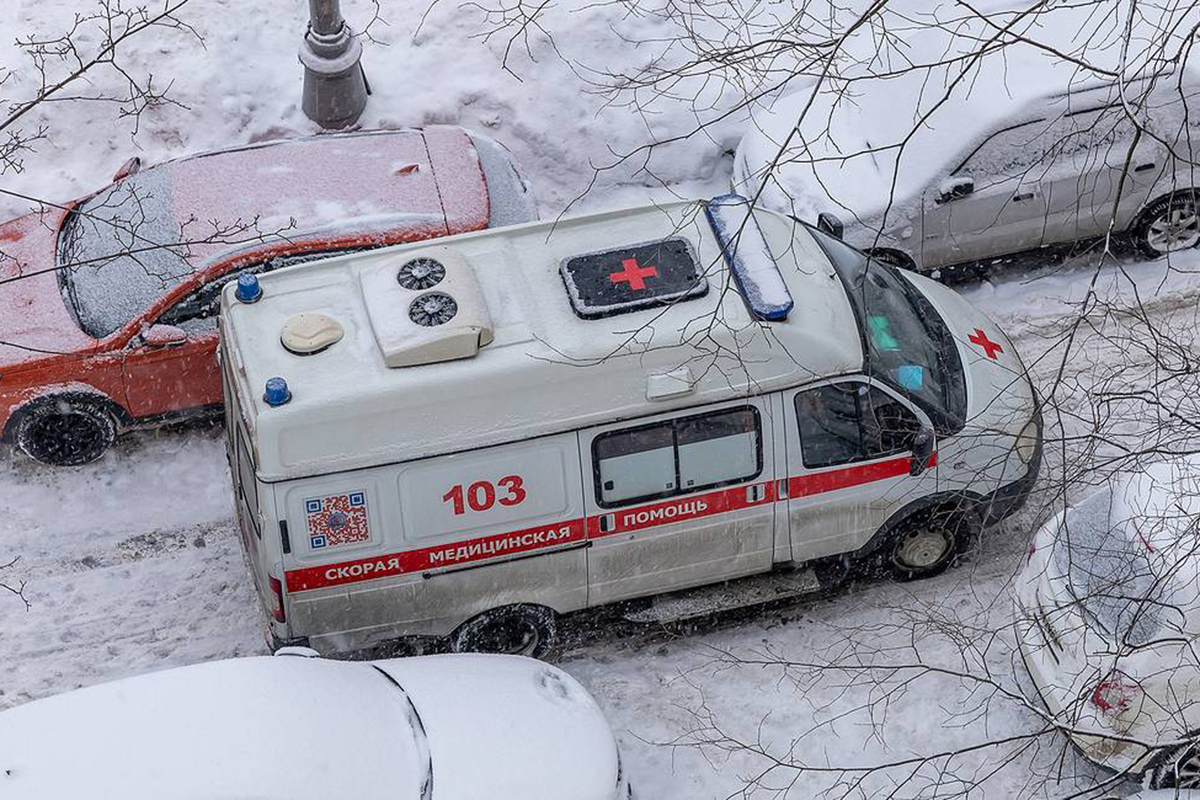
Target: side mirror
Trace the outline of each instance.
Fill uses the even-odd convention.
[[[940,205],[972,194],[975,190],[973,178],[966,176],[962,176],[948,179],[939,186],[936,202]]]
[[[126,161],[117,171],[112,178],[112,182],[117,182],[123,179],[139,172],[142,164],[140,157],[134,156]]]
[[[146,346],[154,348],[175,346],[180,345],[187,341],[187,335],[185,331],[173,325],[161,324],[156,324],[142,330],[141,343]]]
[[[818,215],[816,228],[821,231],[837,239],[842,240],[844,233],[844,225],[838,217],[828,212],[823,212]]]
[[[934,431],[928,428],[922,428],[914,434],[911,443],[912,457],[910,469],[910,475],[915,476],[922,474],[929,466],[929,462],[934,453],[936,438]]]

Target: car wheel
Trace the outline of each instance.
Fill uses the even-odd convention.
[[[15,440],[19,448],[30,457],[45,464],[56,466],[74,466],[89,463],[99,458],[115,440],[116,426],[112,415],[102,402],[89,398],[59,397],[41,401],[23,412],[17,422]]]
[[[1138,247],[1151,258],[1157,258],[1171,253],[1193,248],[1200,244],[1200,202],[1193,191],[1182,191],[1156,200],[1146,208],[1133,232]]]
[[[516,605],[489,610],[464,623],[451,637],[451,649],[455,652],[468,652],[519,655],[547,660],[554,653],[557,645],[556,615],[552,609],[533,605]]]
[[[1200,742],[1181,746],[1167,753],[1150,771],[1150,789],[1193,789],[1200,788]]]
[[[892,539],[888,549],[890,566],[895,578],[906,581],[931,577],[941,573],[956,559],[978,532],[981,527],[977,513],[959,511],[934,510],[915,514],[901,525]]]

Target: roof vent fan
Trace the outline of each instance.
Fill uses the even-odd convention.
[[[409,308],[409,316],[412,321],[424,327],[432,327],[445,324],[455,317],[458,312],[458,306],[455,300],[449,295],[439,292],[432,292],[418,298],[412,302]]]
[[[445,278],[446,270],[444,266],[436,260],[426,257],[418,257],[407,262],[398,270],[397,281],[403,288],[417,291],[429,289],[435,286]]]
[[[406,248],[400,258],[383,258],[374,266],[364,269],[359,276],[362,301],[385,366],[391,368],[416,366],[476,356],[481,348],[493,341],[493,323],[475,271],[470,261],[452,246],[429,244],[416,249]]]

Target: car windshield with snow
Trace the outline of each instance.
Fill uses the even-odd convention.
[[[323,651],[353,650],[399,638],[447,643],[454,649],[552,653],[560,615],[620,601],[655,597],[635,618],[664,620],[714,611],[712,585],[738,579],[739,603],[750,604],[776,579],[803,593],[820,587],[808,564],[826,556],[883,557],[901,579],[938,574],[983,524],[1004,518],[1022,504],[1039,469],[1041,428],[1030,385],[1012,343],[984,314],[942,285],[872,260],[813,229],[730,196],[570,218],[333,258],[275,272],[222,291],[222,339],[229,455],[244,543],[276,641],[303,641]]]
[[[131,176],[79,204],[66,218],[59,234],[57,275],[82,329],[95,339],[103,339],[120,329],[193,272],[185,258],[188,227],[177,220],[171,202],[168,170],[150,169]]]

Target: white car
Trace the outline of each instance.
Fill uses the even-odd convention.
[[[629,791],[612,734],[600,709],[579,683],[559,669],[533,660],[509,656],[454,655],[353,662],[283,656],[224,660],[133,677],[32,702],[0,713],[0,796],[8,800],[76,800],[84,797],[129,800],[350,800],[627,800]]]
[[[1155,464],[1139,473],[1115,477],[1103,488],[1055,517],[1036,533],[1015,587],[1019,649],[1034,684],[1055,723],[1068,735],[1086,757],[1103,766],[1132,775],[1148,771],[1150,788],[1200,788],[1200,557],[1200,456]]]

